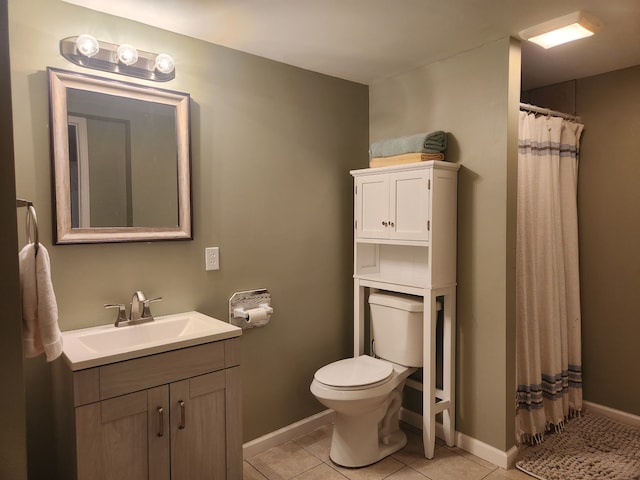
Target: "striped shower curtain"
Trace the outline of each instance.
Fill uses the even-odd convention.
[[[583,125],[557,117],[541,116],[520,112],[517,209],[516,276],[516,364],[517,402],[516,431],[518,443],[540,443],[546,431],[562,429],[566,419],[580,412],[582,408],[581,329],[579,285],[577,205],[578,151]]]

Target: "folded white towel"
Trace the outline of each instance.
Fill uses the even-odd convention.
[[[29,357],[34,357],[44,352],[48,362],[53,361],[62,354],[62,336],[58,324],[58,310],[50,274],[50,260],[48,252],[42,244],[38,244],[37,255],[34,243],[29,243],[19,253],[20,278],[22,298],[23,342],[24,356]]]

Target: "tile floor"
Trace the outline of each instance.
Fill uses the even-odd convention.
[[[356,469],[343,468],[333,464],[329,458],[329,453],[332,425],[327,425],[319,428],[311,433],[282,444],[244,460],[244,480],[346,480],[426,480],[533,480],[531,477],[515,469],[505,470],[455,447],[448,447],[441,441],[437,440],[434,458],[430,461],[423,457],[421,433],[409,427],[403,428],[408,438],[408,443],[402,450],[368,467]]]

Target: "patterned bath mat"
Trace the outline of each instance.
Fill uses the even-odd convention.
[[[526,473],[541,480],[640,480],[640,428],[618,423],[605,417],[587,412],[582,417],[573,419],[567,422],[564,433],[547,434],[543,443],[523,450],[521,459],[516,462],[516,467]]]

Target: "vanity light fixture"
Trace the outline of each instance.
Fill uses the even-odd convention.
[[[167,54],[159,54],[138,50],[130,44],[119,45],[97,40],[92,36],[86,34],[78,36],[64,38],[60,42],[60,51],[63,57],[75,64],[85,67],[154,81],[165,82],[175,78],[175,66],[173,58]]]
[[[156,57],[155,66],[156,70],[162,73],[168,74],[174,71],[175,67],[174,60],[170,55],[166,54],[160,54]]]
[[[124,64],[128,66],[136,63],[139,57],[136,48],[129,44],[123,44],[118,47],[117,52],[118,60]]]
[[[519,32],[519,36],[524,40],[533,42],[547,49],[566,43],[583,38],[591,36],[600,28],[600,24],[597,19],[580,11],[577,11],[542,23]]]
[[[88,34],[84,34],[77,37],[76,42],[76,47],[78,51],[83,55],[90,58],[94,56],[98,53],[99,49],[99,43],[96,38]]]

